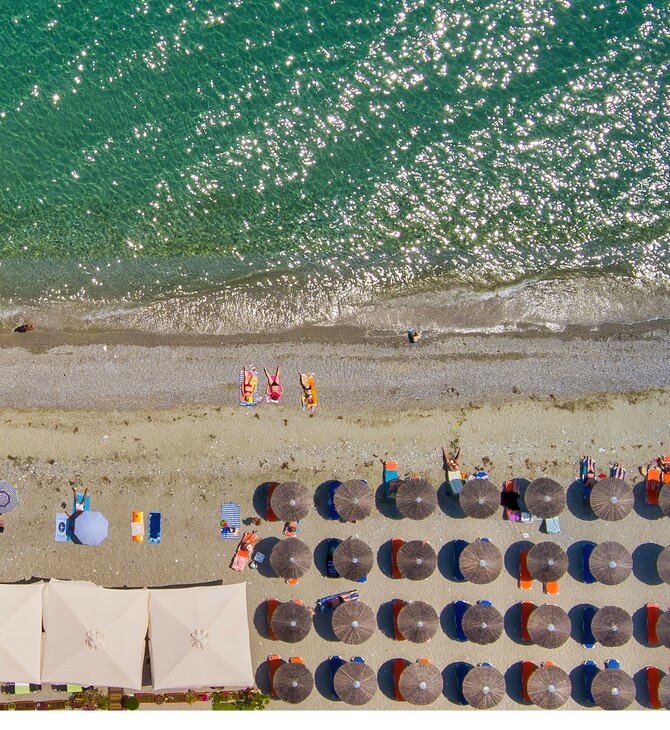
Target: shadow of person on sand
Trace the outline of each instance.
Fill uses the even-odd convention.
[[[442,512],[449,517],[455,519],[464,519],[466,515],[461,506],[458,495],[454,494],[448,481],[445,481],[440,484],[437,491],[438,505]]]
[[[584,499],[583,484],[581,480],[574,480],[568,487],[566,494],[566,499],[568,511],[577,518],[583,521],[594,521],[598,519],[597,515],[592,510],[588,499]]]
[[[647,503],[646,498],[646,479],[633,484],[634,504],[634,511],[641,517],[648,520],[657,520],[661,519],[665,516],[659,505],[652,505]]]
[[[658,573],[657,567],[657,560],[664,547],[656,543],[647,542],[637,546],[632,553],[633,563],[633,574],[637,580],[648,585],[661,585],[663,582]]]
[[[529,550],[533,547],[534,543],[529,540],[522,540],[514,543],[508,548],[504,555],[504,566],[509,575],[518,581],[520,577],[520,568],[519,562],[521,550]]]

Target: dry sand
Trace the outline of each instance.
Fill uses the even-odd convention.
[[[45,338],[26,341],[6,340],[0,350],[0,397],[5,404],[0,426],[5,478],[19,487],[21,504],[4,518],[2,581],[9,582],[35,577],[91,580],[103,586],[156,586],[247,580],[252,653],[258,686],[267,692],[266,655],[300,656],[316,674],[316,688],[300,709],[355,710],[329,698],[326,661],[331,654],[360,655],[377,671],[381,689],[365,709],[416,709],[392,700],[391,659],[425,657],[445,671],[445,693],[430,709],[455,709],[452,663],[488,661],[508,675],[509,695],[499,707],[519,710],[517,661],[552,661],[570,673],[585,659],[619,658],[622,668],[633,676],[650,663],[667,669],[667,649],[647,646],[643,607],[649,601],[670,605],[670,587],[659,582],[654,557],[668,543],[665,519],[658,508],[646,507],[638,468],[669,447],[668,337],[662,329],[564,339],[507,337],[424,341],[414,349],[384,337],[363,339],[333,330],[330,341],[320,332],[280,344],[260,341],[178,343],[89,340],[56,345]],[[568,610],[582,603],[619,605],[635,615],[635,637],[621,649],[585,649],[573,638],[555,652],[519,643],[515,606],[522,600],[546,603],[539,583],[530,592],[518,589],[514,564],[520,542],[546,540],[538,522],[526,525],[503,521],[502,513],[483,521],[463,518],[456,500],[446,495],[439,449],[462,444],[464,469],[485,466],[496,485],[512,477],[552,476],[568,488],[569,509],[561,515],[562,534],[553,538],[566,549],[581,540],[618,540],[634,553],[634,573],[622,586],[585,585],[578,580],[577,550],[570,550],[571,565],[553,602]],[[315,490],[315,510],[301,523],[299,537],[314,549],[315,565],[295,588],[274,577],[268,564],[241,576],[228,568],[236,542],[220,540],[218,524],[221,501],[239,501],[243,516],[264,515],[265,481],[298,480]],[[397,459],[402,473],[421,473],[438,488],[440,508],[425,522],[402,519],[382,500],[371,517],[355,525],[326,521],[326,480],[364,478],[377,489],[385,458]],[[264,600],[298,598],[312,605],[319,597],[353,587],[378,615],[378,631],[362,646],[347,646],[335,640],[328,617],[317,617],[309,637],[297,645],[267,639]],[[614,460],[625,464],[636,494],[636,511],[617,524],[594,519],[583,508],[577,479],[579,458],[590,452],[602,471]],[[110,519],[110,536],[98,549],[54,542],[54,514],[71,501],[71,484],[90,487],[93,505]],[[470,539],[489,537],[506,555],[506,568],[494,583],[484,586],[454,582],[448,543],[457,538]],[[472,602],[486,597],[506,616],[506,634],[493,646],[454,641],[447,605],[458,598]],[[389,635],[391,599],[425,599],[441,613],[442,628],[428,645],[395,642]],[[365,585],[325,577],[326,539],[357,535],[371,544],[378,559]],[[235,405],[237,367],[242,363],[285,367],[285,402],[245,409]],[[390,578],[390,538],[428,539],[439,553],[438,571],[423,583]],[[130,524],[132,510],[163,511],[163,544],[131,543]],[[315,370],[322,402],[314,415],[300,412],[296,369]],[[258,529],[265,554],[281,535],[281,524],[264,522]],[[579,709],[583,692],[575,678],[575,690],[565,709]],[[640,673],[635,710],[647,705],[646,689]],[[271,710],[296,709],[281,702],[272,702]]]

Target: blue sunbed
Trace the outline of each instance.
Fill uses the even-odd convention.
[[[363,664],[366,662],[365,661],[362,657],[358,656],[353,656],[355,657],[351,657],[351,661],[354,662]]]
[[[473,666],[465,662],[458,662],[455,668],[457,696],[457,701],[462,705],[467,705],[468,703],[463,693],[463,683],[465,678],[472,667]]]
[[[459,563],[460,555],[468,544],[468,542],[462,539],[458,539],[453,541],[454,569],[454,577],[456,581],[462,582],[466,580],[460,569]]]
[[[340,520],[341,518],[335,507],[334,499],[336,490],[341,484],[341,482],[337,480],[330,480],[328,483],[328,518],[331,520]]]
[[[456,637],[458,641],[464,642],[468,640],[468,638],[463,629],[462,620],[465,613],[470,606],[466,601],[458,600],[453,603],[454,609],[454,618]]]
[[[582,546],[582,561],[583,579],[584,583],[591,584],[596,582],[596,579],[593,575],[590,569],[590,564],[589,562],[591,554],[596,546],[594,543],[584,543]]]
[[[478,604],[486,606],[491,606],[493,605],[491,601],[481,599],[483,600],[478,600],[477,603]]]
[[[592,492],[592,487],[587,485],[587,460],[585,457],[580,463],[580,479],[582,483],[582,495],[584,500],[586,501],[590,500],[591,490]],[[595,472],[595,461],[593,465]]]
[[[336,538],[332,538],[328,541],[327,550],[327,576],[331,578],[336,578],[340,577],[335,567],[333,557],[336,550],[341,541]]]
[[[383,480],[385,487],[385,494],[387,499],[394,502],[396,498],[397,486],[398,486],[397,481],[399,478],[399,474],[397,470],[387,469],[385,466],[383,474]]]
[[[331,689],[332,695],[334,699],[340,699],[335,689],[334,682],[334,678],[337,671],[340,667],[346,663],[341,656],[337,655],[329,656],[329,669],[330,675]]]
[[[161,527],[162,519],[162,514],[159,512],[150,512],[149,515],[148,538],[148,542],[152,544],[160,544],[162,537],[162,531]]]
[[[582,643],[585,648],[590,649],[595,648],[596,640],[592,632],[592,628],[591,626],[593,618],[598,610],[593,606],[588,605],[584,608],[582,621],[583,631],[583,636]]]
[[[585,696],[588,702],[592,704],[596,704],[595,700],[592,694],[592,683],[599,670],[595,661],[589,660],[582,662],[583,670],[584,682]]]
[[[606,669],[620,669],[620,664],[618,660],[614,659],[607,659],[609,660],[605,660],[605,665]]]

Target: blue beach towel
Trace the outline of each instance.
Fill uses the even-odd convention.
[[[80,500],[83,495],[77,492],[77,496],[76,501],[73,497],[72,510],[73,515],[76,510],[76,505]],[[87,494],[84,504],[84,510],[86,511],[90,510],[90,495]]]
[[[162,536],[161,523],[162,525],[162,513],[158,512],[149,512],[149,531],[148,542],[154,544],[160,544]]]
[[[241,519],[240,518],[240,505],[236,503],[223,503],[221,507],[221,537],[224,539],[232,539],[239,540]]]
[[[547,534],[561,534],[560,522],[558,517],[553,517],[551,518],[545,518],[545,529]]]

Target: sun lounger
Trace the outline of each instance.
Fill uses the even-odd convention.
[[[447,470],[447,478],[453,495],[456,496],[460,494],[464,486],[464,483],[467,475],[465,473],[458,471]]]
[[[276,641],[277,639],[271,623],[273,615],[280,603],[276,598],[268,598],[266,601],[266,611],[268,634],[271,640]]]
[[[276,522],[280,520],[276,515],[272,509],[271,505],[271,501],[272,495],[278,484],[277,482],[272,482],[268,484],[267,495],[266,518],[268,522]]]
[[[388,501],[395,502],[397,490],[400,483],[397,461],[384,461],[383,479],[385,490],[385,496]]]
[[[394,692],[396,701],[405,701],[403,696],[400,691],[399,684],[403,670],[411,663],[404,659],[395,659],[393,663]]]
[[[277,670],[284,663],[282,659],[279,655],[274,654],[267,657],[269,679],[270,689],[271,696],[276,699],[279,698],[277,694],[274,687],[274,677]]]
[[[606,669],[620,669],[620,664],[618,660],[614,659],[607,659],[609,660],[605,660],[605,665]]]
[[[314,411],[318,404],[318,397],[315,382],[315,378],[313,373],[307,373],[306,382],[311,391],[312,397],[311,403],[307,403],[307,395],[304,389],[301,389],[301,402],[303,411],[307,410]]]
[[[528,660],[524,660],[521,667],[522,677],[522,693],[524,701],[528,703],[533,703],[529,696],[527,688],[528,681],[535,670],[536,670],[537,666],[534,662]]]
[[[249,370],[241,369],[239,377],[239,405],[244,406],[255,406],[258,401],[258,375],[256,369],[253,368]],[[245,378],[249,380],[251,387],[251,391],[245,395],[244,387]]]
[[[300,520],[296,521],[289,521],[285,523],[282,531],[285,536],[290,537],[295,537],[299,530]]]
[[[649,466],[646,477],[646,502],[651,505],[658,505],[662,482],[662,478],[661,470],[655,466]]]
[[[327,556],[326,573],[329,578],[336,578],[340,577],[334,565],[334,554],[341,541],[336,538],[332,538],[328,541],[327,548]]]
[[[521,629],[522,641],[531,642],[532,640],[527,627],[529,618],[536,607],[534,603],[530,601],[523,601],[521,604]]]
[[[588,456],[582,459],[580,463],[580,479],[582,483],[582,496],[584,501],[590,501],[591,492],[596,476],[596,467],[595,462]],[[589,465],[590,465],[593,475],[589,478]]]
[[[341,485],[341,481],[337,480],[330,480],[328,483],[328,516],[330,520],[341,520],[341,517],[337,511],[335,507],[335,503],[334,499],[337,488]]]
[[[582,663],[583,671],[584,685],[585,697],[588,702],[593,705],[595,704],[595,700],[592,694],[592,684],[593,680],[599,671],[596,662],[591,660],[587,660]]]
[[[559,534],[561,533],[559,517],[553,517],[551,518],[546,518],[544,522],[545,522],[545,530],[547,534]]]
[[[548,595],[559,595],[559,581],[551,581],[543,584],[543,592]]]
[[[660,616],[660,609],[659,604],[653,603],[647,603],[646,606],[647,634],[647,641],[652,646],[657,646],[660,642],[657,632],[657,623]]]
[[[521,550],[519,554],[519,588],[526,590],[530,590],[532,587],[532,577],[527,565],[528,550]]]
[[[245,533],[237,549],[230,566],[234,570],[238,572],[242,572],[252,558],[255,544],[258,540],[258,538],[255,531],[250,531]]]
[[[516,480],[512,479],[505,483],[502,497],[504,505],[504,513],[507,520],[510,521],[519,522],[521,518],[521,511],[519,508],[519,489]]]
[[[656,666],[647,666],[645,671],[650,704],[653,709],[660,709],[663,707],[659,695],[659,687],[661,679],[661,672]]]
[[[132,542],[142,542],[144,539],[144,513],[141,511],[132,511],[131,536]]]
[[[626,471],[624,467],[616,463],[611,466],[609,476],[613,478],[625,480],[626,475]]]
[[[483,599],[481,599],[477,601],[477,604],[487,606],[491,606],[493,605],[491,601]]]
[[[329,663],[330,685],[332,695],[334,699],[340,699],[335,689],[334,682],[334,678],[336,673],[338,669],[346,663],[340,655],[334,655],[329,657]]]
[[[582,622],[582,628],[583,632],[582,637],[582,644],[584,648],[591,649],[595,648],[596,640],[592,631],[591,624],[597,610],[594,606],[588,605],[583,609]]]
[[[588,584],[592,584],[596,582],[596,579],[593,575],[590,568],[590,556],[596,546],[592,543],[584,543],[581,548],[582,558],[582,570],[584,583]]]
[[[241,519],[240,516],[241,511],[238,503],[226,502],[221,505],[221,518],[220,522],[221,538],[226,539],[239,539]]]
[[[342,593],[330,595],[317,600],[316,604],[322,614],[332,611],[342,603],[351,601],[356,602],[359,598],[358,592],[354,590],[350,590]]]
[[[288,662],[289,663],[304,664],[304,662],[302,658],[297,656],[293,657],[289,657]]]
[[[466,579],[460,568],[459,562],[461,554],[468,544],[468,542],[462,539],[457,539],[452,542],[453,554],[453,559],[454,579],[459,582],[465,581]]]
[[[456,638],[457,641],[464,642],[468,640],[468,635],[464,632],[462,624],[463,617],[465,613],[470,606],[470,604],[462,600],[458,600],[453,603],[454,615],[454,622]]]
[[[149,527],[148,542],[151,544],[160,544],[162,539],[162,512],[149,512]]]
[[[400,641],[405,640],[405,638],[400,631],[398,627],[398,617],[401,610],[405,605],[407,605],[405,601],[398,599],[394,599],[392,603],[393,615],[393,620],[395,636],[395,640]]]
[[[463,692],[463,683],[472,666],[466,662],[460,661],[455,665],[456,687],[457,702],[462,705],[467,705],[468,703]]]
[[[403,577],[403,576],[398,567],[397,560],[397,556],[400,549],[404,544],[403,540],[398,538],[394,538],[391,543],[392,571],[392,577],[399,579]]]
[[[365,664],[365,659],[359,656],[354,656],[349,660],[356,663]]]

